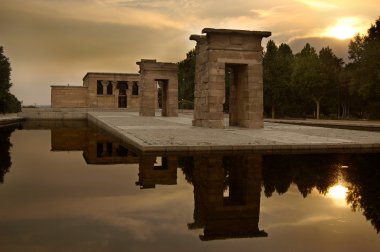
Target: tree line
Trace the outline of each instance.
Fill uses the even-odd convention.
[[[308,42],[299,53],[294,54],[289,46],[283,42],[278,47],[272,39],[267,43],[263,58],[264,108],[264,112],[267,117],[284,117],[343,118],[360,118],[375,119],[380,118],[380,18],[368,29],[367,34],[355,36],[350,42],[348,48],[349,61],[346,65],[342,59],[337,57],[330,47],[324,47],[318,53]],[[180,108],[192,108],[194,97],[195,69],[195,49],[187,53],[186,59],[179,63],[179,102]]]

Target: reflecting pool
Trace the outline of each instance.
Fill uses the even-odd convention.
[[[197,153],[191,156],[180,156],[168,153],[161,155],[138,155],[135,150],[85,122],[27,122],[21,126],[0,128],[0,251],[237,251],[380,251],[380,153],[334,154],[310,154],[270,155],[246,153],[221,154],[215,153]]]

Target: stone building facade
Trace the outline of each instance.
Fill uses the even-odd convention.
[[[218,29],[206,28],[201,31],[207,35],[191,35],[189,39],[197,41],[196,50],[196,59],[194,105],[194,116],[193,125],[196,126],[212,128],[224,128],[224,112],[223,108],[226,101],[226,73],[228,73],[230,86],[229,91],[229,124],[232,126],[238,126],[250,128],[259,128],[263,127],[263,91],[262,68],[263,49],[261,45],[261,38],[271,36],[270,32]]]
[[[120,73],[100,73],[88,72],[83,79],[83,86],[51,86],[51,104],[52,108],[129,108],[138,110],[140,106],[140,74]]]

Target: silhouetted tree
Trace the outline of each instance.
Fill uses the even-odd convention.
[[[7,172],[9,172],[10,167],[12,163],[11,162],[10,149],[12,145],[10,142],[10,137],[11,133],[15,130],[15,127],[0,127],[0,183],[4,183],[4,177]]]
[[[292,83],[293,87],[296,91],[298,93],[297,97],[301,100],[301,98],[307,97],[311,99],[315,102],[316,108],[315,114],[317,119],[319,119],[320,105],[321,100],[325,95],[326,90],[324,82],[320,73],[320,65],[318,55],[313,47],[312,47],[307,43],[300,53],[296,54],[295,58],[294,69],[292,76]]]
[[[263,161],[263,180],[264,192],[266,197],[271,197],[274,192],[281,194],[286,193],[293,181],[294,174],[293,173],[291,162],[287,155],[270,155],[268,156],[264,156]]]
[[[380,230],[380,183],[379,185],[380,177],[380,171],[379,167],[380,161],[380,154],[356,154],[358,155],[353,155],[348,165],[350,169],[347,169],[345,178],[351,185],[349,188],[347,195],[347,203],[349,203],[354,211],[362,211],[367,220],[369,220],[379,234]]]
[[[323,88],[325,93],[324,97],[326,108],[329,108],[329,114],[334,114],[338,115],[338,104],[339,100],[337,98],[339,94],[339,90],[340,80],[339,78],[343,68],[343,60],[337,57],[329,47],[325,47],[320,50],[319,55],[320,68],[321,82],[321,88]]]
[[[326,194],[328,190],[337,180],[337,164],[339,159],[337,155],[275,155],[264,156],[263,169],[263,183],[265,195],[269,198],[275,191],[280,194],[286,193],[292,183],[294,183],[298,188],[303,197],[307,197],[315,187],[321,194]]]
[[[350,41],[349,48],[350,70],[351,74],[350,89],[351,94],[355,95],[361,99],[361,103],[364,103],[364,108],[366,115],[371,118],[380,118],[380,17],[368,30],[366,35],[356,35],[353,40]]]
[[[267,45],[266,51],[263,60],[263,72],[264,94],[264,98],[265,106],[271,108],[271,115],[274,119],[276,112],[285,106],[288,101],[289,103],[290,90],[289,92],[291,78],[293,62],[293,55],[291,50],[289,46],[285,44],[281,44],[278,48],[274,42],[275,41],[270,40]]]
[[[11,71],[11,67],[9,61],[9,59],[5,56],[3,51],[3,47],[0,46],[0,113],[18,112],[21,111],[21,104],[14,95],[9,92],[9,90],[12,85],[10,81]]]

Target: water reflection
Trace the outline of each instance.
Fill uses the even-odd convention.
[[[173,185],[177,184],[177,176],[178,160],[176,156],[166,156],[162,157],[150,156],[141,156],[139,163],[139,172],[138,176],[139,180],[136,183],[141,189],[154,188],[158,185]]]
[[[299,191],[305,198],[311,193],[314,188],[318,190],[318,192],[324,195],[327,193],[330,187],[338,182],[339,174],[339,164],[346,159],[346,155],[324,154],[315,154],[313,155],[276,155],[264,156],[263,182],[265,195],[269,197],[275,192],[282,194],[287,192],[291,184],[297,185]]]
[[[267,233],[259,229],[258,225],[260,212],[261,175],[262,155],[229,156],[213,155],[195,155],[193,159],[192,183],[194,187],[194,222],[187,225],[190,229],[203,228],[203,233],[200,237],[201,240],[210,240],[232,238],[261,237],[266,237]]]
[[[11,161],[10,150],[12,145],[10,141],[10,136],[12,132],[16,129],[16,126],[10,126],[6,127],[0,127],[0,183],[3,183],[4,181],[5,174],[9,172],[12,163]]]
[[[263,187],[265,197],[271,197],[274,193],[283,194],[287,192],[291,185],[295,184],[305,199],[315,188],[320,194],[331,196],[340,206],[348,204],[354,211],[361,211],[379,233],[380,229],[380,170],[378,166],[380,162],[380,155],[376,153],[368,154],[320,154],[298,155],[269,155],[255,154],[233,155],[210,154],[179,157],[172,155],[159,156],[137,155],[130,147],[125,145],[96,127],[83,122],[73,121],[65,124],[49,123],[46,127],[51,129],[52,151],[67,151],[82,150],[84,158],[88,164],[139,164],[138,180],[135,184],[142,189],[154,188],[158,185],[177,185],[177,168],[181,168],[187,181],[194,186],[194,222],[187,225],[189,229],[203,229],[203,235],[199,235],[201,240],[208,240],[241,237],[264,237],[268,234],[258,227],[260,211],[260,195]],[[345,186],[341,185],[344,181]]]
[[[345,178],[350,185],[348,188],[347,197],[347,202],[354,211],[362,211],[367,220],[369,220],[379,234],[380,230],[380,166],[379,168],[380,160],[380,155],[371,154],[367,155],[354,154],[350,156],[349,168],[344,170]]]
[[[178,162],[176,156],[138,156],[135,151],[131,150],[131,147],[127,147],[115,138],[108,135],[103,131],[93,125],[87,125],[84,121],[82,125],[78,122],[72,122],[75,123],[75,128],[62,125],[45,125],[51,129],[51,135],[52,151],[83,151],[83,156],[87,164],[138,164],[139,168],[138,181],[135,183],[142,189],[153,188],[157,185],[176,185]]]
[[[292,183],[296,184],[300,193],[306,198],[314,188],[324,195],[328,194],[336,200],[343,200],[351,207],[353,211],[362,211],[368,221],[369,219],[378,233],[380,230],[380,183],[380,171],[379,167],[380,161],[380,155],[375,153],[369,154],[335,154],[313,155],[293,155],[265,156],[263,171],[265,196],[270,197],[275,190],[278,194],[286,193],[289,187]]]
[[[163,188],[159,185],[169,185],[175,190],[178,178],[178,168],[182,172],[186,180],[193,188],[193,199],[188,197],[184,201],[194,201],[192,220],[183,220],[183,226],[188,222],[186,232],[196,232],[201,241],[235,238],[270,237],[266,239],[252,239],[256,240],[269,240],[274,232],[268,223],[263,222],[263,201],[278,195],[285,196],[296,186],[299,195],[307,200],[318,193],[350,207],[355,211],[360,211],[370,221],[378,233],[380,229],[380,185],[379,154],[331,154],[297,155],[267,155],[247,153],[225,155],[213,153],[199,153],[192,156],[178,156],[167,153],[156,155],[138,155],[134,149],[85,122],[76,121],[71,123],[37,122],[24,125],[25,129],[49,129],[51,136],[51,149],[53,153],[73,151],[80,151],[87,164],[95,165],[114,164],[127,164],[124,169],[129,169],[131,163],[139,166],[132,172],[136,174],[131,185],[136,189]],[[1,164],[2,177],[10,169],[10,146],[9,137],[12,131],[1,133]],[[136,198],[142,201],[141,205],[149,206],[144,197],[145,192],[154,192],[158,190],[140,190],[132,202],[122,202],[130,207],[136,203]],[[111,208],[114,206],[102,204],[101,208]],[[158,192],[156,201],[161,201],[162,196]],[[110,210],[103,216],[113,217]],[[89,172],[94,172],[96,166],[90,166]],[[99,191],[107,190],[107,188],[99,186]],[[64,180],[59,191],[63,191]],[[94,208],[100,208],[94,204]]]

